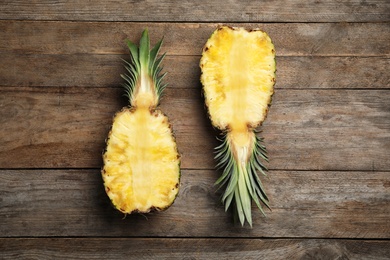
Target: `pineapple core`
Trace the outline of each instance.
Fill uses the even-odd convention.
[[[265,120],[271,100],[275,78],[275,53],[273,44],[267,34],[259,30],[246,30],[242,28],[236,28],[221,26],[213,33],[204,46],[200,66],[202,71],[201,78],[206,104],[212,124],[224,133],[224,141],[217,149],[218,166],[223,168],[223,173],[216,183],[227,186],[222,198],[226,210],[232,205],[236,216],[242,224],[246,221],[252,226],[251,201],[253,200],[262,212],[260,201],[268,207],[268,200],[256,171],[265,172],[266,168],[258,157],[267,160],[265,147],[261,144],[262,140],[255,133],[255,129]]]
[[[134,110],[124,109],[115,116],[104,159],[105,163],[105,177],[106,191],[112,202],[119,210],[125,213],[130,213],[134,211],[147,212],[151,209],[163,209],[173,201],[177,195],[178,189],[179,167],[177,162],[178,158],[173,137],[172,137],[167,118],[160,111],[156,110],[152,113],[146,108]]]
[[[209,109],[210,117],[214,125],[223,130],[227,129],[241,131],[247,131],[248,127],[256,127],[265,119],[273,91],[275,65],[274,56],[267,53],[273,53],[273,46],[270,42],[269,37],[264,33],[250,33],[245,30],[235,30],[233,34],[230,29],[222,29],[214,34],[213,42],[209,47],[206,43],[204,54],[202,58],[202,82],[207,84],[204,88],[206,99],[206,103]]]
[[[129,100],[130,106],[117,113],[114,118],[111,130],[108,137],[106,150],[103,156],[104,165],[102,175],[106,192],[115,208],[124,213],[147,213],[154,210],[163,210],[172,205],[178,193],[180,176],[180,157],[168,118],[157,108],[160,96],[166,85],[162,84],[162,80],[165,74],[160,75],[161,69],[160,64],[165,55],[157,57],[162,41],[159,41],[150,51],[148,30],[145,30],[142,35],[139,48],[132,42],[127,42],[131,55],[131,62],[126,62],[127,75],[121,75],[125,82],[124,87]]]

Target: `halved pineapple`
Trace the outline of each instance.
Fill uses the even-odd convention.
[[[129,107],[124,108],[115,115],[111,130],[108,135],[106,151],[103,155],[104,166],[102,170],[102,175],[106,192],[115,208],[126,214],[135,213],[147,213],[153,210],[163,210],[169,207],[174,201],[178,193],[180,176],[180,158],[170,124],[167,117],[157,108],[161,94],[166,85],[161,82],[165,74],[161,74],[161,69],[160,65],[165,55],[156,58],[163,41],[159,41],[153,49],[149,49],[150,42],[147,29],[142,34],[139,48],[131,42],[127,42],[131,55],[131,62],[126,62],[127,75],[121,75],[125,82],[124,87],[130,103]]]
[[[201,78],[206,104],[212,124],[223,132],[224,136],[223,143],[217,149],[216,158],[219,162],[217,166],[224,168],[222,176],[217,180],[217,184],[227,186],[222,198],[226,211],[233,201],[236,215],[243,226],[245,219],[252,227],[251,204],[252,199],[264,215],[260,201],[268,207],[268,199],[256,171],[264,173],[267,169],[261,160],[268,160],[262,138],[258,137],[256,129],[265,120],[273,93],[276,66],[275,61],[275,50],[270,38],[265,32],[258,30],[246,30],[242,28],[236,28],[221,26],[210,37],[204,47],[200,64],[202,73]]]

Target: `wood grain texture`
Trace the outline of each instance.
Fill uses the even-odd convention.
[[[164,43],[162,47],[162,52],[167,52],[168,55],[199,56],[206,41],[219,24],[215,23],[170,23],[88,22],[18,21],[0,21],[0,53],[31,54],[127,54],[128,50],[125,44],[125,38],[138,43],[142,31],[148,27],[153,44],[164,36]],[[390,26],[386,23],[225,23],[228,25],[249,28],[260,28],[269,34],[275,46],[277,56],[355,56],[390,56],[388,41],[390,34]]]
[[[124,82],[119,75],[126,72],[121,59],[129,59],[128,55],[107,55],[85,54],[58,55],[54,54],[14,54],[4,53],[0,62],[0,82],[3,87],[18,87],[22,86],[43,87],[118,87]],[[291,89],[323,88],[342,89],[352,89],[356,88],[367,89],[390,89],[390,76],[387,72],[390,65],[390,57],[308,57],[282,56],[277,58],[277,77],[276,88]],[[189,88],[200,89],[200,73],[199,64],[200,56],[167,56],[164,61],[164,71],[168,73],[166,79],[169,88],[177,89],[182,88]]]
[[[271,169],[311,170],[390,170],[390,162],[388,158],[390,146],[390,123],[389,90],[300,90],[276,89],[269,115],[262,128],[269,154]],[[110,127],[113,114],[127,104],[121,88],[79,88],[75,87],[29,88],[19,88],[2,87],[0,92],[2,145],[0,149],[0,164],[2,168],[54,168],[59,167],[82,168],[101,167],[101,153],[105,145],[104,141]],[[179,150],[182,155],[182,168],[192,169],[213,169],[215,164],[213,157],[213,149],[217,144],[215,137],[217,133],[212,129],[204,107],[201,93],[200,89],[167,89],[163,98],[161,108],[169,117],[176,135]]]
[[[123,219],[124,215],[112,207],[103,187],[100,170],[83,170],[0,170],[0,193],[2,207],[0,209],[0,232],[2,237],[44,237],[48,236],[107,237],[265,237],[281,238],[285,237],[306,238],[365,238],[388,239],[390,232],[390,221],[388,217],[390,213],[390,172],[374,172],[271,171],[268,177],[263,178],[265,189],[269,196],[272,211],[266,210],[267,218],[263,217],[260,212],[253,207],[254,228],[233,225],[231,213],[225,213],[220,201],[221,191],[216,192],[216,188],[213,184],[221,173],[211,170],[183,170],[179,194],[175,202],[167,211],[143,215],[130,215]]]
[[[293,239],[218,239],[212,238],[188,239],[166,238],[113,238],[109,239],[95,238],[88,239],[80,238],[54,238],[34,239],[23,238],[19,239],[0,239],[0,247],[3,259],[37,259],[41,260],[50,259],[103,259],[125,259],[216,259],[268,259],[348,259],[385,260],[390,253],[390,241],[348,240],[340,240],[318,239],[309,240]]]
[[[301,259],[388,259],[390,254],[390,102],[390,45],[390,2],[385,0],[302,1],[298,0],[258,1],[198,1],[108,0],[102,1],[2,0],[0,7],[0,259]],[[253,206],[254,228],[234,226],[230,212],[225,213],[220,201],[222,191],[217,191],[213,184],[220,175],[214,168],[213,149],[218,143],[205,111],[201,94],[199,61],[203,45],[219,24],[262,29],[270,35],[275,45],[277,57],[277,78],[276,89],[269,115],[262,128],[270,159],[268,177],[262,177],[273,211],[266,210],[267,219]],[[182,177],[179,197],[168,211],[146,215],[124,216],[112,208],[104,190],[100,174],[101,154],[114,113],[127,104],[122,94],[120,73],[124,72],[120,58],[129,58],[124,39],[138,42],[143,28],[149,28],[152,44],[164,36],[163,52],[168,53],[164,65],[169,85],[162,101],[162,109],[170,118],[182,157]]]
[[[195,2],[189,0],[181,1],[179,5],[173,1],[137,1],[111,0],[88,2],[82,2],[74,0],[68,1],[57,1],[43,0],[32,3],[20,0],[4,0],[0,6],[0,19],[6,19],[53,20],[122,21],[147,21],[151,22],[168,21],[197,21],[201,22],[226,21],[245,22],[249,21],[286,22],[333,22],[360,21],[369,22],[390,21],[389,13],[390,7],[388,2],[384,0],[359,1],[355,0],[349,1],[345,0],[339,1],[317,1],[313,0],[307,1],[292,0],[264,1],[260,3],[253,0],[221,2],[216,0],[208,1],[203,0]]]

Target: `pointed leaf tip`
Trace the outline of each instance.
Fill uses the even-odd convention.
[[[150,54],[150,41],[148,31],[148,29],[145,29],[142,34],[142,36],[140,40],[139,49],[139,57],[141,65],[142,68],[147,70],[149,66]]]
[[[131,40],[126,39],[126,43],[130,51],[131,56],[134,63],[137,69],[138,71],[140,66],[139,63],[139,50],[137,46],[137,45],[130,41]]]

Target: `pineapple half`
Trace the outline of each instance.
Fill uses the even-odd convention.
[[[126,214],[137,213],[147,213],[151,211],[159,211],[168,208],[174,201],[178,193],[180,176],[180,157],[168,118],[157,108],[162,92],[166,86],[162,81],[166,74],[161,74],[161,63],[165,54],[157,58],[162,43],[161,39],[150,51],[150,43],[148,31],[144,30],[138,48],[134,43],[127,41],[131,56],[131,62],[124,61],[128,75],[121,75],[125,81],[124,86],[130,105],[116,114],[113,120],[112,128],[108,136],[106,150],[103,155],[104,166],[102,170],[102,175],[106,192],[115,208]]]
[[[267,196],[257,172],[265,173],[267,169],[263,162],[268,160],[262,138],[258,137],[257,130],[266,117],[273,93],[276,67],[275,60],[275,50],[270,38],[265,32],[258,30],[246,30],[242,28],[234,28],[221,25],[210,37],[204,47],[200,64],[202,73],[201,80],[206,104],[213,126],[221,130],[224,135],[222,143],[216,150],[217,168],[223,168],[223,173],[215,184],[226,187],[222,199],[226,210],[234,203],[235,215],[243,226],[246,220],[252,227],[251,204],[253,200],[259,209],[264,214],[260,201],[269,208]]]

